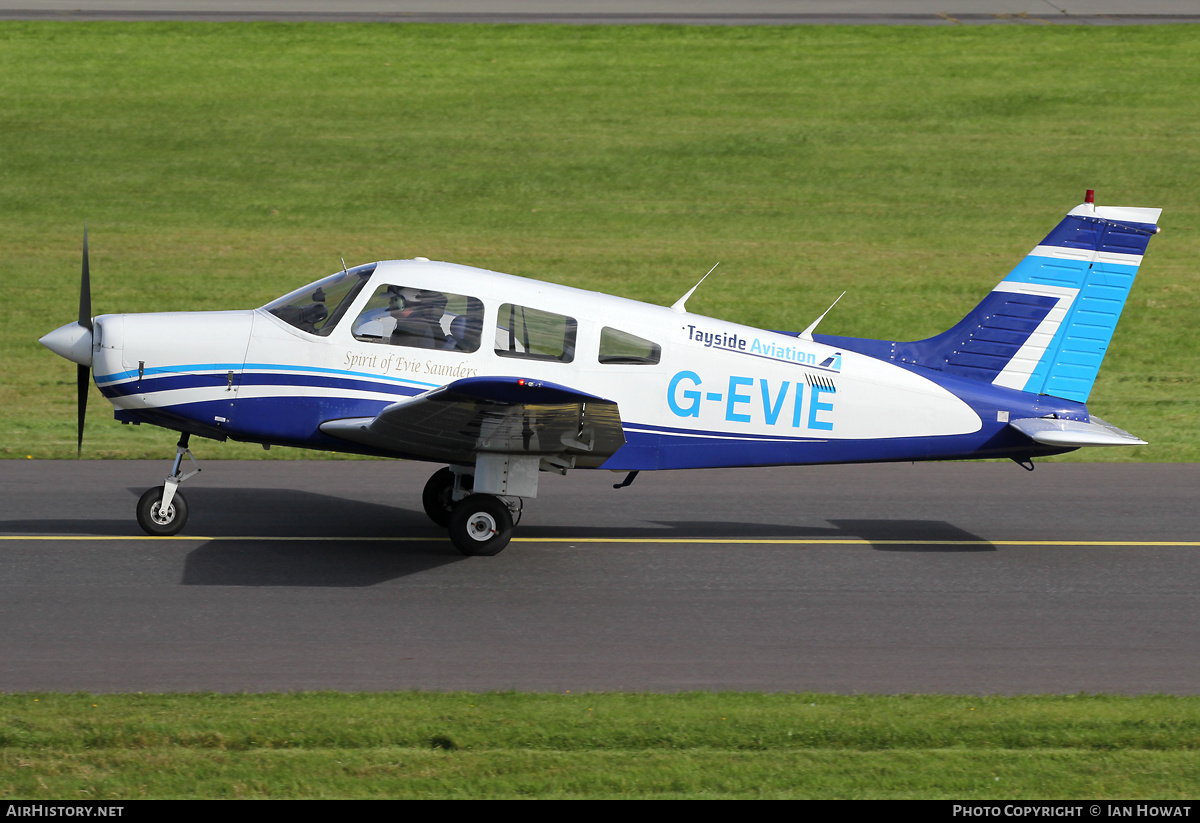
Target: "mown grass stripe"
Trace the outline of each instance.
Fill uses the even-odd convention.
[[[1017,697],[718,693],[499,693],[427,692],[245,694],[39,694],[0,694],[0,794],[14,798],[113,797],[911,797],[939,798],[1193,798],[1200,775],[1200,697],[1074,695]]]

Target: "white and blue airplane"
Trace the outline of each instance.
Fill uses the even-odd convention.
[[[420,460],[446,464],[425,484],[423,508],[465,555],[494,555],[506,546],[525,499],[536,497],[540,473],[599,468],[627,473],[619,489],[646,470],[997,458],[1011,458],[1031,470],[1033,458],[1091,446],[1137,445],[1145,442],[1089,414],[1087,400],[1161,210],[1096,206],[1091,192],[962,321],[940,335],[914,342],[862,339],[803,332],[770,331],[688,313],[685,296],[670,308],[425,258],[379,262],[343,270],[250,311],[91,315],[86,232],[79,318],[40,339],[49,349],[78,364],[80,446],[89,372],[122,423],[154,425],[181,432],[169,477],[140,497],[137,521],[151,535],[177,534],[189,515],[179,484],[198,470],[183,473],[191,436]]]

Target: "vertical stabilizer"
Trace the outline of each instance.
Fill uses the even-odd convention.
[[[1158,231],[1156,224],[1161,210],[1093,206],[1090,202],[1075,208],[993,291],[1011,294],[1014,301],[1028,296],[1049,307],[1033,332],[992,381],[997,385],[1086,402],[1131,289],[1150,237]]]
[[[995,385],[1082,402],[1088,398],[1151,236],[1155,235],[1161,209],[1094,206],[1090,191],[1088,201],[1075,208],[966,317],[945,333],[917,342],[897,342],[814,335],[822,342],[888,360],[928,368]]]

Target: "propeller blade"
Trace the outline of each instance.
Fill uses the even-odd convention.
[[[87,229],[85,224],[83,243],[83,253],[78,324],[94,333],[91,311],[90,280]],[[90,378],[90,367],[85,365],[77,365],[77,459],[81,456]]]
[[[81,456],[82,445],[90,378],[90,370],[88,366],[77,365],[77,425],[78,429],[77,442],[77,457]]]
[[[87,229],[85,225],[83,244],[83,254],[78,324],[92,331],[93,329],[91,310],[90,284]]]

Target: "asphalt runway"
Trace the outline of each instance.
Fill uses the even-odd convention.
[[[1200,465],[1043,464],[1030,474],[1011,463],[889,465],[643,473],[629,489],[613,490],[617,474],[585,471],[544,478],[508,550],[493,558],[462,558],[420,510],[419,493],[432,465],[379,461],[211,462],[184,486],[193,512],[186,535],[178,539],[144,538],[132,517],[137,495],[166,474],[166,462],[0,461],[0,691],[497,690],[742,690],[898,693],[1200,693],[1200,505]]]
[[[1200,687],[1200,607],[1192,581],[1200,579],[1200,466],[1047,464],[1028,474],[1011,463],[866,466],[643,474],[630,489],[612,490],[618,477],[597,471],[545,478],[510,547],[496,558],[463,558],[420,511],[420,490],[432,466],[370,461],[212,462],[184,487],[193,511],[187,534],[180,539],[145,539],[132,518],[136,497],[166,474],[166,459],[157,463],[0,461],[0,691],[247,691],[333,689],[714,690],[1001,693],[1198,693]],[[447,0],[438,4],[360,0],[0,0],[0,19],[145,19],[750,24],[755,23],[1110,24],[1200,21],[1193,0],[1145,0],[1133,15],[1123,0],[1080,0],[1067,7],[1041,0],[590,0],[568,4],[535,0]]]
[[[1125,0],[907,0],[615,0],[85,0],[0,0],[0,19],[260,21],[429,22],[609,24],[762,25],[845,24],[973,25],[984,24],[1042,25],[1057,24],[1107,25],[1200,22],[1195,0],[1144,0],[1134,5]]]

